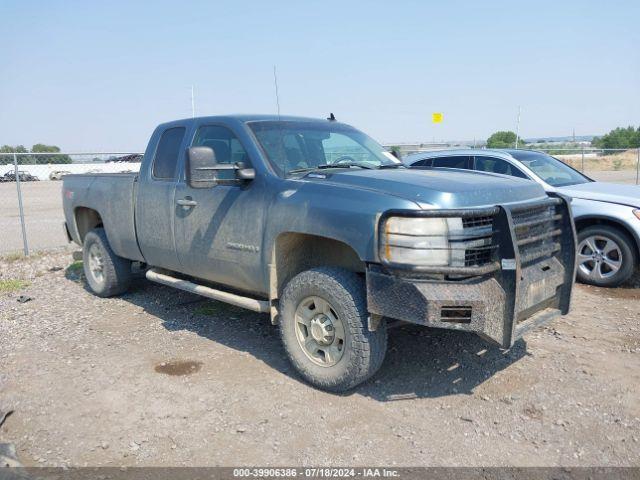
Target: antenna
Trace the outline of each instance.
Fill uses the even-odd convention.
[[[278,85],[277,76],[276,65],[274,65],[273,68],[275,92],[277,109],[278,119],[280,122],[280,111],[279,96]]]
[[[194,91],[194,87],[195,86],[191,85],[191,100],[192,118],[196,117],[195,116],[195,108]]]

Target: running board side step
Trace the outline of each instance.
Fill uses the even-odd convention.
[[[146,271],[146,278],[151,281],[179,289],[243,308],[262,313],[266,313],[270,311],[270,306],[268,301],[254,299],[222,291],[170,276],[153,268]]]

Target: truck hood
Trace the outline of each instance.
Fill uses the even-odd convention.
[[[603,182],[590,182],[582,184],[557,188],[559,192],[575,198],[612,203],[634,207],[640,207],[640,186],[636,185],[619,184]]]
[[[344,170],[316,171],[306,175],[304,179],[308,181],[319,182],[368,190],[399,197],[415,202],[422,208],[460,208],[493,206],[497,204],[509,204],[544,199],[546,194],[541,186],[531,181],[508,176],[460,170],[426,170],[392,169],[358,170]]]

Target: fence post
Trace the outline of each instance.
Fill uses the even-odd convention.
[[[26,234],[25,221],[24,215],[22,198],[20,177],[18,167],[17,156],[14,152],[14,166],[18,199],[20,219],[22,232],[23,244],[24,255],[27,256],[29,255],[28,243]]]
[[[637,156],[636,175],[636,185],[640,184],[639,183],[640,177],[640,145],[637,150]]]
[[[581,172],[584,173],[584,163],[585,159],[584,144],[582,147],[582,151],[581,168]]]

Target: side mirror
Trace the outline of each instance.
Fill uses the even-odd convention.
[[[255,179],[255,170],[252,168],[246,168],[243,162],[239,162],[234,164],[222,163],[218,163],[215,157],[215,152],[211,147],[201,146],[188,148],[187,153],[186,178],[189,186],[193,188],[209,188],[219,184],[222,185],[232,185]],[[228,175],[223,175],[221,179],[218,171],[233,171],[234,178],[230,179]]]
[[[189,186],[193,188],[209,188],[218,184],[216,176],[218,164],[215,157],[215,153],[212,148],[204,146],[188,147],[186,159],[186,179]]]
[[[252,168],[246,168],[242,162],[238,162],[235,166],[236,166],[236,178],[241,181],[249,181],[255,179],[255,170]]]

